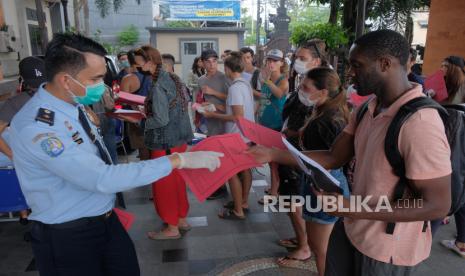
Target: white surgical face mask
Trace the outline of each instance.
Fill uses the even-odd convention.
[[[299,74],[304,74],[310,70],[307,68],[308,62],[309,61],[305,62],[300,59],[296,59],[294,65],[294,70]]]
[[[301,90],[298,91],[298,96],[301,103],[306,106],[309,107],[314,106],[315,104],[315,102],[309,99],[305,92]]]

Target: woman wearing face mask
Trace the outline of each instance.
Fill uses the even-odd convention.
[[[117,54],[118,64],[120,71],[118,74],[117,79],[120,84],[122,82],[120,81],[124,78],[123,77],[133,72],[133,69],[130,64],[128,58],[128,53],[126,52],[121,52]]]
[[[282,132],[290,143],[297,148],[299,148],[299,130],[304,124],[306,119],[311,113],[313,107],[304,105],[299,98],[297,91],[294,91],[286,101],[283,111],[283,118],[284,124]],[[311,254],[307,239],[307,235],[305,229],[305,222],[302,216],[302,206],[295,206],[295,212],[288,212],[296,237],[279,240],[278,244],[287,248],[296,248],[288,257],[300,259],[307,259]],[[299,80],[302,80],[305,73],[312,69],[323,65],[327,65],[326,58],[322,55],[324,47],[324,42],[315,39],[308,42],[298,48],[295,54],[296,59],[294,65],[294,69],[299,75]],[[279,195],[286,196],[294,196],[300,194],[300,171],[288,166],[279,165],[278,171],[279,175]],[[290,265],[288,259],[280,258],[277,263],[284,266]],[[319,51],[317,47],[323,47]],[[320,44],[315,43],[320,41]]]
[[[135,60],[137,55],[138,54],[131,50],[127,53],[128,61],[131,67],[133,72],[123,77],[120,86],[120,90],[125,92],[132,93],[143,96],[147,96],[151,85],[151,80],[148,74],[144,74],[141,69],[137,64]]]
[[[319,67],[311,70],[306,74],[300,86],[298,95],[302,103],[308,106],[314,106],[311,114],[300,131],[300,136],[299,141],[301,150],[328,150],[348,122],[349,112],[346,103],[345,94],[338,76],[336,72],[332,69]],[[326,254],[329,239],[334,223],[339,219],[321,211],[317,212],[310,212],[305,207],[303,210],[303,217],[306,222],[306,227],[307,239],[310,247],[316,258],[316,262],[319,275],[324,275]],[[310,205],[313,210],[317,207],[317,200],[311,188],[311,180],[305,175],[301,173],[301,194],[306,200],[310,200]],[[348,185],[341,168],[330,172],[340,183],[344,196],[348,196],[349,192]],[[308,258],[300,258],[290,255],[281,260],[289,265],[308,260]],[[283,151],[282,155],[290,155],[290,153]]]
[[[188,96],[187,89],[178,76],[162,70],[162,59],[158,50],[150,46],[143,46],[135,51],[135,61],[139,71],[150,78],[152,83],[145,102],[145,110],[147,117],[145,125],[144,140],[145,144],[151,151],[152,159],[178,152],[184,152],[187,147],[187,142],[192,140],[193,136],[188,115]],[[152,187],[155,209],[167,226],[159,232],[148,232],[148,237],[155,240],[176,239],[181,238],[180,231],[191,229],[186,220],[189,207],[185,183],[176,170],[168,176],[154,183]]]
[[[296,87],[298,87],[301,80],[305,74],[305,73],[314,68],[322,66],[323,67],[330,67],[326,57],[326,50],[325,52],[326,45],[324,41],[320,39],[311,39],[298,48],[295,54],[295,59],[293,68],[298,75],[296,79]]]
[[[344,128],[348,121],[349,113],[346,103],[346,97],[337,73],[333,70],[328,68],[315,68],[307,73],[300,87],[299,93],[299,97],[304,104],[308,106],[314,106],[312,113],[301,130],[300,137],[301,150],[328,150],[331,146],[336,138]],[[317,267],[320,275],[324,275],[326,252],[331,231],[338,218],[327,214],[321,211],[316,213],[303,209],[303,217],[306,222],[306,229],[308,242],[312,251],[316,256]],[[302,175],[302,196],[310,196],[311,204],[313,208],[316,206],[316,198],[311,190],[309,180],[306,175]],[[349,196],[349,191],[348,184],[341,168],[330,172],[340,183],[340,187],[344,190],[344,196]]]
[[[135,94],[143,96],[147,96],[149,91],[152,84],[152,80],[149,74],[145,74],[141,71],[141,67],[137,65],[136,60],[136,54],[133,49],[127,53],[127,58],[133,72],[123,77],[120,86],[121,91]],[[135,123],[127,123],[127,130],[129,138],[131,149],[138,149],[139,157],[140,160],[146,160],[150,159],[150,152],[146,147],[144,143],[144,134],[143,123],[139,124]],[[132,106],[132,109],[139,110],[139,106]],[[144,58],[139,55],[139,59]]]

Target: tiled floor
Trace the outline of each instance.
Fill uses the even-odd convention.
[[[135,189],[125,193],[128,210],[136,215],[136,220],[129,232],[136,246],[142,275],[146,276],[159,275],[214,275],[235,263],[253,258],[280,256],[286,254],[286,250],[276,244],[277,239],[291,236],[291,227],[287,216],[283,214],[272,214],[264,213],[261,206],[256,203],[258,199],[263,193],[265,186],[263,181],[255,181],[250,198],[251,206],[251,211],[246,221],[225,221],[218,218],[217,213],[226,199],[210,201],[200,203],[190,194],[190,204],[189,221],[193,227],[191,231],[187,232],[181,240],[153,241],[146,238],[146,232],[151,230],[158,229],[162,226],[161,221],[154,212],[153,203],[149,201],[150,189],[147,187]],[[0,276],[24,275],[33,276],[38,274],[34,269],[34,264],[30,247],[22,238],[27,229],[15,222],[0,223]],[[465,260],[442,248],[437,242],[444,238],[452,238],[455,232],[453,223],[442,228],[435,239],[431,257],[423,264],[419,268],[415,275],[429,275],[433,276],[444,275],[465,275]],[[282,269],[268,269],[253,273],[253,275],[310,275],[302,270]],[[264,179],[261,175],[255,174],[255,179]]]

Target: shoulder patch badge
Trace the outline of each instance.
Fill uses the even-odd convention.
[[[46,139],[44,139],[41,143],[41,147],[44,152],[51,157],[56,157],[60,155],[64,150],[64,145],[61,140],[57,137],[50,137]]]
[[[39,121],[47,124],[51,126],[55,125],[54,124],[54,120],[55,112],[45,108],[39,108],[37,115],[35,119],[37,121]]]
[[[33,143],[35,143],[41,139],[45,138],[46,137],[52,137],[56,136],[56,134],[52,132],[48,133],[41,133],[36,135],[32,140]]]

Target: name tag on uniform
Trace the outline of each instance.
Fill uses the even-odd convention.
[[[55,114],[54,111],[44,108],[39,108],[38,113],[35,119],[37,121],[39,121],[47,124],[51,126],[55,125],[54,124],[54,118]]]

